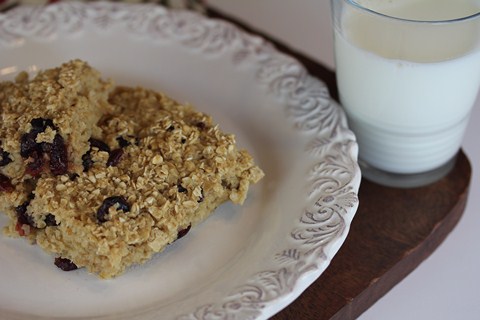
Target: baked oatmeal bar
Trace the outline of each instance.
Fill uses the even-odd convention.
[[[94,132],[89,140],[90,148],[81,156],[83,170],[74,175],[46,175],[39,178],[25,208],[25,214],[32,222],[29,234],[39,246],[58,257],[55,263],[61,268],[67,270],[83,267],[103,278],[112,278],[122,273],[131,265],[143,263],[178,238],[186,234],[191,227],[208,217],[216,207],[228,200],[240,204],[245,200],[249,186],[262,178],[263,174],[246,151],[237,149],[234,136],[221,132],[209,116],[194,110],[191,106],[180,104],[162,94],[141,88],[118,87],[110,96],[109,102],[115,109],[102,117],[98,123],[100,131]],[[15,229],[12,223],[8,230]]]
[[[79,173],[83,170],[81,157],[89,148],[89,138],[100,131],[96,124],[103,114],[112,110],[108,102],[108,96],[113,87],[112,82],[102,80],[99,73],[83,61],[73,60],[58,67],[39,72],[31,81],[25,72],[20,73],[13,82],[0,82],[0,110],[2,118],[0,129],[0,210],[6,212],[13,221],[17,219],[24,223],[15,226],[21,229],[23,225],[28,225],[27,217],[21,212],[33,193],[38,179],[42,177]],[[29,230],[16,230],[21,234]]]

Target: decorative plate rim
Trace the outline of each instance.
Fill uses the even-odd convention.
[[[216,301],[187,310],[174,317],[181,320],[230,319],[253,319],[269,317],[282,309],[296,298],[323,272],[346,238],[350,224],[358,207],[358,192],[360,184],[360,172],[357,162],[358,148],[354,134],[349,130],[343,110],[331,98],[325,85],[319,80],[311,76],[297,60],[278,51],[268,42],[257,36],[249,34],[229,22],[207,18],[193,12],[169,10],[155,4],[133,4],[102,2],[61,2],[44,6],[20,6],[0,15],[0,47],[13,47],[20,46],[29,39],[44,41],[54,38],[60,34],[74,34],[80,32],[88,25],[99,30],[107,30],[119,25],[128,32],[153,41],[171,41],[203,55],[228,55],[234,64],[250,63],[256,66],[256,80],[272,95],[285,103],[285,114],[296,131],[309,137],[305,152],[318,160],[309,172],[306,186],[309,191],[308,197],[313,204],[303,210],[287,237],[290,244],[270,257],[276,266],[270,270],[261,270],[251,276],[244,285],[235,288],[220,301]],[[124,316],[131,318],[147,316],[137,311]],[[150,317],[160,313],[157,309],[146,310]]]

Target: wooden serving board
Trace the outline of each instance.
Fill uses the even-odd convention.
[[[410,273],[439,246],[461,218],[466,204],[471,174],[470,163],[462,150],[458,155],[456,164],[452,171],[443,179],[426,187],[407,189],[387,188],[362,179],[359,195],[360,204],[347,238],[345,242],[325,272],[293,303],[272,318],[276,320],[324,320],[355,319]],[[327,85],[333,98],[338,99],[334,72],[277,41],[214,9],[208,9],[208,15],[231,21],[250,32],[258,34],[276,45],[278,49],[298,59],[308,69],[310,74],[324,81]]]
[[[427,187],[411,189],[399,189],[383,187],[365,180],[362,181],[359,194],[360,205],[350,229],[347,239],[327,269],[296,301],[272,319],[282,319],[355,319],[404,278],[432,253],[453,229],[461,217],[466,204],[471,171],[470,164],[464,153],[460,151],[456,165],[447,177]]]

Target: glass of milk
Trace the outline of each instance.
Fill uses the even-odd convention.
[[[469,117],[480,87],[480,0],[331,0],[333,16],[337,81],[341,102],[347,114],[350,126],[357,136],[359,147],[359,161],[363,174],[367,179],[386,185],[400,187],[414,187],[430,183],[443,177],[453,167]]]

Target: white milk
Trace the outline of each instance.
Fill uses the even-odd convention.
[[[418,24],[399,21],[378,19],[374,20],[356,10],[351,10],[344,13],[342,18],[343,36],[335,29],[335,40],[337,75],[341,101],[348,114],[351,128],[356,133],[360,148],[360,158],[378,169],[396,173],[418,173],[436,168],[449,161],[458,151],[467,123],[470,110],[474,103],[480,84],[480,52],[478,48],[479,24],[458,24],[453,29],[451,25],[440,30],[426,26],[418,29]],[[464,16],[466,12],[474,12],[480,10],[480,4],[472,9],[472,1],[457,0],[413,0],[389,1],[359,0],[358,2],[389,15],[411,19],[451,19]],[[438,5],[434,16],[426,9],[430,1]],[[377,2],[382,7],[374,7]],[[447,43],[446,36],[450,39]]]

